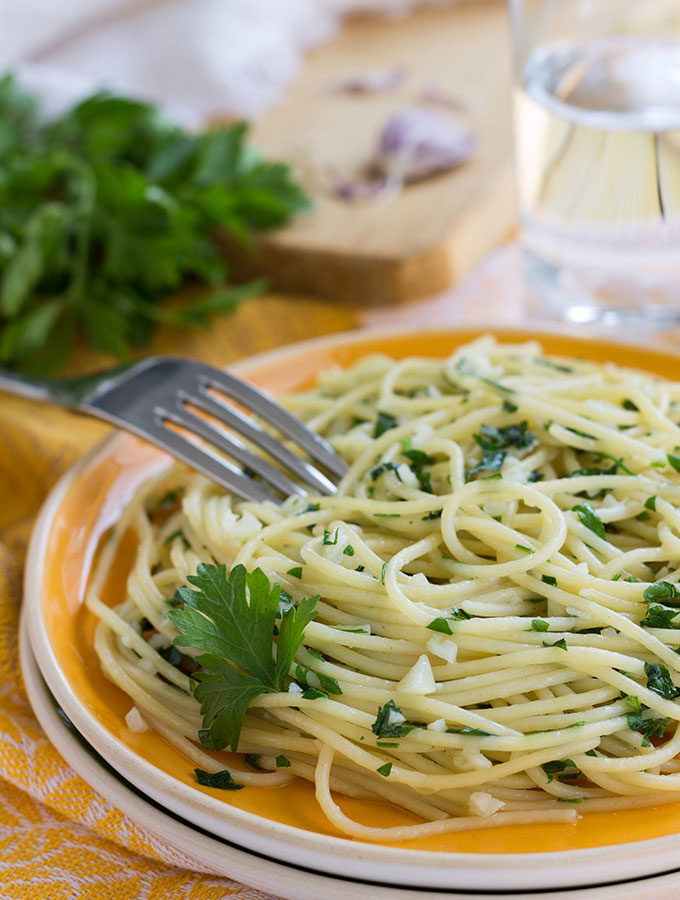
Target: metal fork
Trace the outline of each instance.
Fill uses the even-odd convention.
[[[280,501],[291,494],[306,495],[305,485],[322,494],[333,494],[336,489],[334,480],[343,476],[348,467],[326,441],[313,432],[298,419],[255,388],[229,373],[193,360],[159,356],[96,374],[66,379],[38,380],[0,369],[0,389],[36,400],[49,401],[73,410],[93,415],[139,436],[203,473],[244,499]],[[261,427],[253,417],[241,411],[248,410],[291,440],[327,472],[322,471],[308,460],[284,447],[279,439]],[[234,432],[278,462],[280,467],[273,465],[235,436]]]

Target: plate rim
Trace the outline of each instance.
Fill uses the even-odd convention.
[[[582,886],[598,883],[591,871],[616,860],[621,877],[637,877],[663,868],[662,856],[678,848],[678,833],[626,843],[571,850],[505,854],[430,851],[391,847],[311,832],[270,820],[215,800],[222,812],[229,809],[230,831],[219,835],[228,840],[239,840],[233,829],[257,842],[259,851],[274,859],[282,853],[277,841],[288,841],[286,853],[294,847],[307,854],[311,849],[329,868],[319,869],[339,875],[350,857],[355,870],[378,865],[400,868],[399,878],[388,882],[398,888],[426,884],[435,891],[450,888],[453,877],[459,887],[478,888],[480,871],[502,877],[522,875],[520,889],[543,889],[548,875],[552,887],[573,888],[575,871],[579,871]],[[76,478],[101,454],[110,452],[116,440],[128,440],[127,433],[116,431],[92,448],[62,475],[47,497],[34,526],[26,561],[24,612],[31,646],[48,686],[81,733],[107,761],[117,767],[128,756],[139,769],[137,788],[167,806],[150,791],[145,776],[161,772],[138,756],[85,711],[63,675],[48,638],[41,615],[28,616],[27,609],[40,613],[42,563],[54,515]],[[228,368],[238,374],[296,354],[389,337],[448,334],[470,338],[491,330],[467,323],[461,327],[419,329],[398,327],[349,331],[291,344],[243,359]],[[491,331],[500,337],[553,336],[575,338],[586,345],[595,343],[621,347],[640,346],[626,341],[584,335],[574,329],[499,327]],[[214,799],[181,783],[162,772],[163,777],[199,798],[201,806]],[[680,360],[680,354],[651,345],[643,349]],[[555,867],[568,862],[569,873],[560,877]],[[189,798],[190,815],[197,814]],[[278,850],[271,850],[272,839]],[[646,864],[640,869],[640,857]]]

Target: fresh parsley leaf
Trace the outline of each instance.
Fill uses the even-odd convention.
[[[480,432],[473,435],[474,439],[485,452],[498,451],[512,447],[523,449],[533,446],[536,442],[536,438],[528,429],[527,420],[520,423],[502,427],[484,424],[480,428]]]
[[[548,359],[542,358],[535,358],[534,361],[535,364],[550,368],[563,373],[568,373],[570,374],[574,372],[573,368],[560,364]]]
[[[643,597],[646,601],[650,602],[669,599],[675,599],[680,597],[680,593],[674,584],[666,581],[661,581],[653,584],[644,591]]]
[[[642,746],[647,747],[651,745],[651,738],[662,738],[670,719],[659,717],[644,717],[643,712],[648,708],[642,704],[637,696],[628,696],[626,699],[626,704],[632,711],[627,716],[627,721],[628,725],[631,730],[640,732],[643,736]]]
[[[551,643],[544,641],[542,643],[544,647],[558,647],[566,651],[569,650],[565,639],[563,638],[558,640],[553,643]]]
[[[473,736],[491,736],[491,734],[481,729],[468,727],[458,728],[447,728],[445,733],[449,733]]]
[[[545,632],[549,630],[549,623],[541,619],[536,618],[532,620],[531,625],[531,629],[538,632]]]
[[[205,652],[195,659],[202,669],[194,674],[194,694],[201,705],[204,732],[212,749],[221,749],[228,746],[237,751],[245,711],[254,699],[264,693],[282,691],[295,655],[302,642],[306,625],[314,618],[318,597],[305,598],[296,606],[289,607],[281,616],[275,658],[272,653],[272,641],[279,612],[280,588],[271,586],[265,574],[259,568],[248,574],[242,565],[235,566],[227,576],[226,567],[201,563],[189,581],[197,590],[180,587],[179,592],[184,602],[183,608],[170,610],[167,614],[180,633],[173,642],[179,646],[192,647]]]
[[[640,625],[644,627],[676,629],[680,628],[680,624],[673,623],[673,619],[680,615],[680,610],[669,608],[658,604],[654,604],[649,606],[645,617],[640,621]]]
[[[312,700],[323,699],[328,699],[328,694],[321,690],[311,687],[305,690],[300,696],[304,699]]]
[[[656,495],[648,497],[644,504],[645,508],[652,511],[656,511]]]
[[[378,411],[372,437],[377,438],[387,431],[396,427],[399,424],[397,418],[390,414],[382,411]]]
[[[591,505],[587,503],[572,507],[572,511],[576,512],[578,517],[581,522],[601,539],[606,540],[605,528],[601,520]]]
[[[656,693],[664,699],[673,700],[680,696],[680,689],[676,687],[671,678],[668,670],[664,665],[653,663],[644,663],[644,671],[647,678],[647,688]]]
[[[667,454],[667,458],[668,462],[676,471],[680,472],[680,456],[673,454]]]
[[[413,725],[407,724],[404,716],[402,715],[400,707],[396,706],[393,699],[389,699],[384,706],[378,708],[378,713],[376,719],[372,725],[372,731],[378,738],[403,737],[413,730]]]
[[[470,469],[466,471],[465,480],[468,481],[474,475],[480,472],[485,471],[495,472],[501,469],[506,455],[505,451],[500,451],[485,455],[482,460]]]
[[[559,777],[564,773],[565,769],[572,768],[576,769],[575,775],[570,775],[569,778],[578,777],[580,772],[571,759],[563,759],[561,760],[555,760],[547,762],[541,765],[541,767],[548,777],[548,783],[553,782],[553,776],[556,775]]]
[[[446,618],[441,617],[437,617],[430,622],[426,627],[431,630],[452,636],[453,633],[450,625]]]
[[[213,773],[208,772],[197,767],[194,771],[196,775],[198,783],[204,786],[232,791],[243,789],[244,785],[235,782],[230,772],[226,769]]]
[[[415,449],[402,449],[402,455],[406,456],[410,461],[412,470],[415,471],[421,469],[427,465],[431,465],[435,463],[435,458],[421,450]]]
[[[369,474],[372,481],[376,481],[383,473],[390,471],[394,471],[398,480],[401,481],[398,471],[398,465],[390,461],[380,464],[372,469]]]

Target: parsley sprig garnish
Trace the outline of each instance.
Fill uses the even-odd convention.
[[[303,639],[305,626],[314,618],[318,596],[304,599],[284,611],[279,622],[275,655],[272,650],[275,625],[279,614],[280,586],[272,585],[259,567],[249,574],[243,565],[235,566],[228,575],[224,565],[199,564],[196,575],[187,578],[197,589],[179,588],[184,608],[170,610],[168,616],[181,633],[173,641],[181,647],[192,647],[205,652],[195,659],[202,669],[192,676],[195,680],[194,695],[201,704],[203,719],[202,743],[210,749],[230,748],[237,751],[244,716],[248,706],[261,694],[283,691],[290,668]]]

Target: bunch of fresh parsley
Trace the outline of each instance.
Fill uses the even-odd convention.
[[[141,101],[100,93],[89,97],[55,121],[42,123],[34,100],[19,90],[10,75],[0,79],[0,364],[37,372],[54,370],[63,364],[79,334],[96,350],[125,358],[133,347],[144,346],[157,322],[193,327],[205,324],[213,314],[233,309],[239,299],[261,288],[261,283],[224,289],[227,273],[215,236],[221,227],[246,244],[253,229],[276,227],[309,203],[292,179],[288,165],[261,160],[246,142],[247,125],[241,124],[193,135],[163,121],[154,107]],[[216,289],[179,309],[162,307],[156,302],[189,281],[204,282]]]

